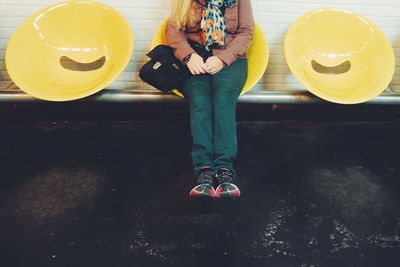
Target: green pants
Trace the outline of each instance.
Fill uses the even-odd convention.
[[[229,168],[235,175],[236,172],[233,166],[233,161],[236,157],[237,153],[236,120],[236,106],[238,98],[247,78],[247,59],[238,59],[228,67],[224,68],[215,75],[196,75],[192,76],[184,83],[183,92],[190,106],[191,118],[191,129],[193,141],[192,154],[192,161],[195,173],[205,166],[210,166],[217,170],[220,168]]]

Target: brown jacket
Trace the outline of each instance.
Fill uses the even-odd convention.
[[[245,52],[252,40],[254,28],[254,20],[250,0],[238,0],[237,3],[226,9],[224,17],[226,28],[226,34],[225,45],[223,46],[212,49],[213,55],[216,56],[222,60],[228,65],[234,62],[236,59],[246,57]],[[206,5],[206,0],[196,0],[196,22],[195,26],[184,31],[180,31],[175,28],[169,23],[167,25],[166,32],[168,43],[173,49],[176,58],[182,61],[188,54],[196,52],[190,47],[187,41],[188,38],[202,44],[200,25],[203,5]]]

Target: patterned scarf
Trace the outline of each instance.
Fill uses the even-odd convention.
[[[207,50],[209,50],[211,45],[216,44],[221,46],[225,44],[225,26],[224,17],[221,10],[222,6],[228,7],[236,3],[238,0],[208,0],[206,5],[203,9],[202,15],[201,26],[203,37],[204,43]]]

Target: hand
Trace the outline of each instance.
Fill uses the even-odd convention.
[[[191,73],[194,75],[204,74],[207,73],[207,68],[204,62],[203,58],[196,53],[193,53],[188,63],[187,62],[187,66]]]
[[[215,56],[212,56],[207,59],[205,64],[207,69],[207,72],[212,75],[213,75],[219,72],[224,66],[224,62],[219,58]]]

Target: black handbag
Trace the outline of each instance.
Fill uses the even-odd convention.
[[[172,48],[166,45],[158,45],[147,54],[151,59],[143,65],[139,72],[139,76],[143,81],[164,92],[168,92],[174,89],[181,90],[185,80],[191,76],[191,74],[187,66],[175,58]],[[188,41],[192,48],[205,60],[212,55],[211,50],[207,51],[205,47],[189,39]]]
[[[139,73],[139,77],[145,82],[158,89],[164,92],[170,91],[174,89],[181,89],[184,82],[191,74],[187,67],[177,59],[174,57],[172,48],[168,46],[164,45],[158,45],[146,55],[151,58],[148,62],[144,64]]]

